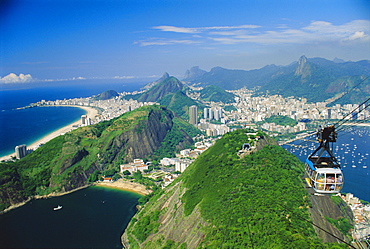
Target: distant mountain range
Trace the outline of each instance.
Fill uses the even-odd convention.
[[[337,58],[331,61],[321,58],[307,58],[302,55],[298,62],[294,62],[287,66],[268,65],[260,69],[250,70],[232,70],[219,67],[212,68],[210,72],[206,72],[198,67],[194,67],[186,71],[183,81],[189,84],[203,86],[214,85],[226,90],[236,90],[244,87],[250,89],[259,87],[258,94],[278,94],[286,96],[304,97],[313,102],[325,100],[344,93],[351,92],[340,98],[337,103],[360,103],[368,97],[370,93],[370,82],[367,78],[370,74],[370,60],[365,60],[354,62],[345,62]]]

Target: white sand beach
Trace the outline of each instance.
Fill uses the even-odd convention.
[[[138,183],[136,183],[121,179],[120,179],[113,182],[100,182],[96,184],[97,186],[110,187],[120,189],[137,193],[141,195],[146,195],[152,192],[151,190],[146,189],[146,187],[145,186]]]
[[[64,134],[74,129],[78,128],[81,123],[81,121],[79,120],[77,121],[57,130],[47,135],[35,142],[30,145],[27,145],[27,149],[35,149],[39,146],[46,143],[54,138]],[[98,110],[92,107],[85,106],[69,105],[62,105],[65,107],[75,107],[83,109],[88,113],[84,114],[91,119],[93,119],[97,114],[98,116]],[[15,156],[15,152],[11,154],[6,156],[0,157],[0,161],[9,159],[13,156]]]

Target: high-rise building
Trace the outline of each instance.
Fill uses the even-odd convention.
[[[16,158],[19,159],[20,159],[26,156],[27,154],[27,147],[24,143],[23,145],[19,145],[15,147]]]
[[[198,123],[197,110],[197,106],[193,105],[194,106],[190,106],[189,109],[189,123],[195,125],[199,124]]]
[[[91,125],[91,120],[88,116],[86,119],[86,124],[87,126]]]
[[[328,119],[332,119],[332,109],[329,108],[327,111],[328,115],[327,119],[328,117]]]
[[[86,120],[87,116],[86,115],[82,115],[81,118],[81,123],[82,125],[86,125]]]
[[[208,109],[206,108],[204,108],[204,119],[207,119],[208,117]]]

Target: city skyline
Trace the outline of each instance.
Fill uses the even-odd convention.
[[[239,69],[248,70],[260,68],[268,64],[285,65],[298,60],[301,55],[325,58],[331,60],[337,57],[346,61],[354,61],[370,59],[370,4],[366,1],[357,0],[353,1],[274,1],[270,0],[258,1],[211,1],[207,0],[193,1],[152,1],[148,0],[136,1],[88,1],[84,0],[72,1],[67,0],[55,1],[34,0],[36,1],[4,1],[0,6],[1,55],[0,76],[0,83],[13,83],[46,80],[96,78],[112,78],[131,79],[137,77],[158,77],[165,72],[180,78],[184,75],[185,71],[195,65],[207,71],[214,67],[219,66],[230,69]]]

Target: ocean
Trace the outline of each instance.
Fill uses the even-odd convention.
[[[32,200],[24,205],[0,216],[0,248],[122,248],[120,238],[128,223],[136,211],[136,207],[140,195],[134,193],[106,187],[93,186],[85,189],[79,190],[63,196],[45,199]],[[59,205],[63,208],[56,211],[53,209]]]
[[[13,153],[15,146],[23,144],[29,145],[50,133],[78,120],[81,115],[85,114],[85,111],[79,108],[71,107],[41,107],[17,110],[17,108],[23,107],[41,100],[51,100],[87,97],[101,93],[107,90],[115,90],[120,93],[124,91],[131,92],[139,89],[145,84],[141,82],[123,82],[120,80],[76,80],[72,81],[66,81],[50,83],[6,84],[0,84],[0,157]]]

